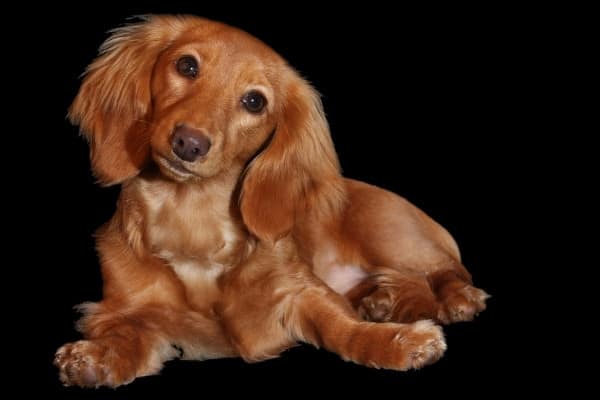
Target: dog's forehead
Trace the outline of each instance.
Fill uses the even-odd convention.
[[[240,29],[222,23],[201,19],[184,31],[180,37],[181,41],[211,49],[217,52],[223,57],[234,58],[256,59],[266,63],[282,63],[283,59],[272,49],[262,41],[248,33]]]

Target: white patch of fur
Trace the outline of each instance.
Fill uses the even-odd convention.
[[[351,289],[365,279],[367,275],[359,266],[351,265],[333,265],[329,270],[324,280],[325,283],[338,293],[345,294]]]
[[[344,295],[369,275],[358,265],[350,264],[345,264],[339,261],[338,254],[332,246],[323,245],[319,251],[315,255],[313,259],[314,273],[331,288],[336,292]]]
[[[177,275],[186,285],[190,282],[195,282],[199,280],[208,281],[215,281],[219,275],[223,272],[223,266],[219,264],[204,265],[204,264],[191,260],[182,261],[180,260],[170,260],[169,263]]]
[[[228,268],[224,265],[215,261],[205,260],[199,260],[191,258],[174,257],[172,252],[167,250],[159,252],[159,257],[166,261],[175,273],[185,288],[189,301],[199,307],[204,308],[210,305],[212,301],[219,297],[220,290],[217,284],[218,277]],[[155,284],[150,287],[154,296],[160,299],[162,280],[157,280]]]

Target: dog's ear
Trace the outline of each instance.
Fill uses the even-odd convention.
[[[273,242],[289,233],[298,217],[302,215],[309,207],[314,211],[324,213],[324,217],[337,210],[344,196],[338,160],[331,138],[319,95],[309,84],[294,74],[294,78],[282,95],[284,99],[276,129],[267,148],[250,163],[244,177],[241,196],[241,209],[243,220],[250,231],[260,239]]]
[[[111,35],[100,48],[100,55],[87,69],[79,92],[69,110],[69,118],[72,123],[80,126],[81,131],[89,141],[91,162],[94,173],[102,185],[110,185],[119,183],[138,174],[140,170],[149,158],[150,150],[147,131],[148,121],[151,115],[151,78],[156,59],[179,32],[182,27],[181,19],[174,17],[150,16],[143,18],[142,22],[132,24],[113,30]]]

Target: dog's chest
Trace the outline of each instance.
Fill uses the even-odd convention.
[[[219,218],[218,213],[188,212],[181,212],[177,210],[166,211],[164,209],[155,213],[148,228],[148,241],[153,253],[168,261],[175,263],[190,262],[208,268],[215,264],[229,265],[235,262],[239,252],[241,234],[233,223],[225,218]]]
[[[146,216],[148,222],[145,234],[145,240],[153,253],[167,262],[185,286],[189,299],[201,306],[211,301],[218,295],[217,280],[222,273],[240,261],[245,248],[245,234],[239,223],[230,215],[227,199],[195,193],[173,193],[163,190],[146,197]]]

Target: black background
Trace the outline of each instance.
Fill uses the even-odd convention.
[[[282,397],[314,393],[388,395],[456,395],[472,397],[508,391],[525,376],[514,360],[523,356],[514,347],[515,319],[521,311],[513,308],[520,298],[513,270],[528,268],[517,256],[529,229],[515,216],[536,207],[524,193],[539,182],[532,170],[523,168],[523,160],[531,153],[532,121],[521,119],[533,110],[532,92],[538,90],[533,60],[543,44],[519,10],[425,6],[421,9],[331,5],[329,12],[314,4],[281,2],[275,6],[197,4],[184,6],[175,2],[162,6],[151,5],[112,7],[102,4],[81,4],[63,12],[41,10],[32,26],[38,37],[28,45],[35,48],[35,58],[28,47],[18,66],[36,79],[33,87],[22,90],[24,107],[38,110],[21,123],[37,127],[43,162],[36,163],[35,196],[24,199],[36,228],[32,238],[31,230],[14,232],[18,239],[37,242],[30,251],[36,260],[36,279],[41,287],[30,297],[42,314],[33,331],[43,348],[33,357],[37,384],[23,388],[73,398],[102,398],[175,393],[179,396],[233,396],[240,390],[246,397],[275,392]],[[82,73],[111,29],[123,24],[129,16],[147,13],[189,13],[216,19],[239,27],[262,39],[290,61],[321,93],[345,176],[381,186],[403,195],[446,227],[462,248],[463,260],[478,285],[493,295],[488,309],[473,322],[445,327],[449,349],[442,360],[419,371],[402,373],[372,369],[348,363],[325,351],[302,345],[286,352],[278,359],[250,365],[238,359],[197,362],[170,361],[159,376],[142,378],[119,390],[62,388],[52,363],[53,353],[61,344],[80,338],[72,326],[78,315],[71,308],[80,302],[100,300],[101,280],[91,233],[113,214],[119,188],[98,188],[90,172],[87,145],[65,118],[66,110],[77,91]]]

